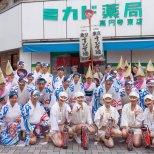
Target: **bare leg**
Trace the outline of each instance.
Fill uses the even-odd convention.
[[[32,145],[36,144],[37,140],[36,136],[32,136],[31,138],[30,136],[30,143],[29,141],[30,145]]]
[[[53,134],[51,137],[52,140],[54,145],[58,147],[61,147],[62,145],[62,139],[61,132],[56,132],[58,133]]]
[[[133,141],[134,146],[136,147],[140,147],[141,145],[141,134],[134,134]]]
[[[154,147],[154,132],[150,132],[150,136],[152,139],[152,144]]]
[[[126,139],[128,134],[128,130],[124,128],[123,130],[122,128],[122,137]]]
[[[118,129],[112,129],[112,137],[122,137],[122,132]]]
[[[112,138],[107,139],[103,138],[102,140],[103,140],[105,146],[109,148],[113,148],[114,146],[114,142]]]

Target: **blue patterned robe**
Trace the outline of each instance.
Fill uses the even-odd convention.
[[[147,89],[149,88],[142,88],[139,90],[140,98],[140,105],[143,110],[145,110],[144,99],[145,96],[151,94],[154,96],[154,92],[152,93]]]
[[[112,106],[116,107],[118,111],[119,110],[122,109],[121,96],[120,98],[119,88],[117,88],[113,83],[111,86],[109,90],[107,91],[106,92],[105,85],[106,84],[103,84],[99,86],[94,92],[94,100],[93,113],[95,113],[98,109],[98,108],[104,104],[103,97],[103,95],[107,93],[112,94],[113,100],[113,102]]]
[[[17,117],[20,117],[21,115],[20,105],[19,105],[16,103],[13,108],[11,107],[10,102],[7,102],[7,104],[3,106],[3,107],[0,114],[1,118],[0,122],[1,128],[6,128],[4,129],[0,129],[0,140],[1,144],[6,145],[12,145],[18,142],[19,141],[19,137],[18,136],[21,130],[21,126],[20,123],[19,123],[15,121]],[[9,119],[11,121],[8,123],[5,122],[5,118]]]

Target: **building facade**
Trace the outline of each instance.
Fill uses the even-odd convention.
[[[19,59],[25,61],[27,70],[30,71],[37,61],[46,62],[51,64],[51,70],[53,74],[57,67],[61,65],[65,66],[68,73],[71,65],[79,65],[85,67],[80,67],[82,72],[86,68],[87,64],[81,64],[79,60],[79,54],[80,46],[79,41],[80,33],[82,28],[88,28],[89,24],[85,14],[85,9],[93,9],[94,13],[92,20],[92,28],[98,26],[102,33],[103,44],[102,44],[105,57],[105,63],[109,63],[113,65],[116,65],[121,56],[130,63],[137,63],[139,59],[143,65],[146,65],[149,59],[154,59],[154,20],[153,16],[154,4],[154,0],[79,0],[45,0],[33,1],[27,0],[29,1],[20,1],[12,6],[5,9],[0,12],[0,62],[3,70],[3,68],[7,59],[10,59],[15,69],[17,60]]]

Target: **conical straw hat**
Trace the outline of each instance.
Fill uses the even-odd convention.
[[[144,78],[145,75],[141,66],[138,68],[137,74],[136,72],[136,76],[143,76]]]
[[[122,57],[122,55],[119,62],[119,63],[117,67],[117,69],[122,68],[120,69],[124,69],[125,65],[124,61]]]
[[[147,67],[147,71],[152,72],[154,71],[154,67],[151,60],[149,60]]]
[[[138,68],[141,67],[142,68],[140,61],[138,61]]]
[[[131,65],[132,64],[128,65],[128,68],[124,74],[124,76],[125,78],[131,76],[132,72],[131,74]]]
[[[89,64],[89,67],[85,77],[88,78],[93,78],[92,69],[91,71],[91,66]]]
[[[125,62],[124,66],[126,67],[129,67],[128,61],[126,59]]]
[[[13,69],[9,61],[9,59],[6,66],[6,75],[11,75],[13,73]]]
[[[0,67],[0,84],[5,83],[6,83],[6,80],[5,79],[2,71]]]

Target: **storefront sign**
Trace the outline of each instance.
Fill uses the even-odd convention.
[[[116,3],[109,4],[107,0],[106,0],[106,4],[102,3],[101,7],[102,15],[100,20],[99,21],[99,25],[102,26],[106,27],[107,26],[114,26],[116,25],[121,26],[126,22],[128,26],[135,25],[142,25],[142,7],[141,2],[127,2],[123,5]],[[79,9],[76,8],[71,6],[68,6],[64,9],[52,8],[44,8],[43,14],[44,20],[58,21],[61,20],[66,21],[69,19],[75,20],[79,20],[81,18],[82,20],[86,20],[85,11],[87,8],[88,10],[87,6],[82,5],[80,10],[82,11],[80,12],[79,13]],[[98,11],[98,6],[96,5],[92,5],[91,7],[96,15],[97,15]],[[59,18],[59,13],[63,13],[63,17],[61,18]],[[120,12],[120,10],[125,10],[122,12]],[[79,14],[81,14],[81,16],[79,19]],[[125,8],[122,8],[123,6]],[[124,20],[125,18],[126,20],[126,21]]]

